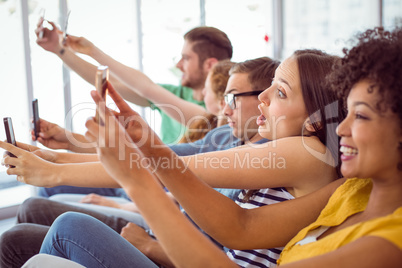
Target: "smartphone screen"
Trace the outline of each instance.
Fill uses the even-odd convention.
[[[106,100],[107,90],[107,84],[109,77],[109,70],[108,66],[99,66],[96,73],[95,85],[96,89],[103,99],[104,100]],[[96,120],[102,124],[104,123],[100,120],[98,112],[98,110],[96,113]]]
[[[16,146],[16,141],[14,132],[13,128],[12,119],[9,117],[5,117],[7,118],[3,118],[5,129],[7,140],[7,142]],[[12,157],[16,157],[16,156],[9,152],[7,152],[8,155]]]
[[[32,101],[33,117],[33,123],[34,131],[36,139],[38,138],[40,130],[39,114],[38,107],[38,101],[39,100],[35,99]]]

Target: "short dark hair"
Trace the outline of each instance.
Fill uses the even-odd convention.
[[[200,65],[208,58],[215,58],[219,60],[232,59],[233,49],[231,42],[226,34],[222,31],[214,27],[204,26],[193,28],[184,35],[184,39],[192,43],[192,49],[199,56]]]
[[[258,58],[247,60],[243,62],[236,63],[231,69],[229,73],[231,75],[235,73],[248,73],[248,80],[252,87],[253,92],[254,91],[264,90],[271,85],[273,77],[274,77],[276,68],[279,66],[280,62],[272,59],[268,57],[262,57]]]
[[[314,49],[296,50],[293,55],[297,60],[300,78],[302,93],[306,109],[313,127],[315,131],[313,135],[317,136],[320,140],[328,149],[336,162],[336,169],[339,177],[341,177],[340,169],[339,138],[336,133],[336,128],[345,117],[344,111],[336,93],[330,89],[327,83],[327,76],[331,73],[333,66],[340,58],[326,53],[320,50]]]

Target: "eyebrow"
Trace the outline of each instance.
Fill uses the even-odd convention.
[[[238,90],[234,88],[232,89],[231,89],[227,92],[224,94],[229,94],[233,92],[233,91],[237,91]]]
[[[278,80],[283,83],[285,83],[292,91],[292,88],[289,83],[285,80],[281,78],[278,79]]]
[[[361,105],[363,105],[367,107],[374,112],[376,112],[376,110],[371,107],[368,103],[360,101],[357,101],[353,103],[354,108],[355,107]]]

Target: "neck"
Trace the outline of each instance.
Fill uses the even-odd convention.
[[[377,179],[379,180],[373,179],[373,187],[367,207],[364,213],[368,215],[379,215],[377,216],[387,215],[393,213],[397,208],[402,207],[402,179],[400,175],[396,178],[391,180]]]
[[[193,88],[193,99],[197,101],[202,101],[204,97],[202,92],[202,88],[200,89]]]

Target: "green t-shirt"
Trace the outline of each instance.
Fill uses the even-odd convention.
[[[162,141],[166,144],[174,144],[178,142],[184,134],[186,130],[185,126],[184,126],[169,116],[161,110],[154,104],[150,102],[152,110],[153,109],[159,110],[161,117],[161,122],[160,133]],[[175,95],[185,100],[199,105],[205,108],[204,101],[198,101],[193,99],[193,90],[187,87],[164,84],[158,84]]]

